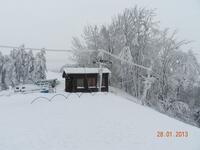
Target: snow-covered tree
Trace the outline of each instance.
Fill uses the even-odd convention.
[[[28,55],[26,51],[25,52],[25,48],[23,44],[22,46],[21,46],[17,49],[12,50],[10,55],[14,62],[15,69],[16,75],[16,79],[17,83],[26,83],[27,79],[28,71],[27,67],[28,69],[28,61],[27,59]]]
[[[133,72],[132,68],[134,68],[128,63],[126,63],[122,62],[120,67],[119,74],[121,78],[121,86],[124,90],[125,88],[125,90],[127,93],[129,88],[130,90],[130,84],[132,83],[133,79]],[[130,47],[124,47],[122,51],[120,52],[119,57],[124,60],[126,60],[131,63],[133,60],[131,52],[129,48]]]
[[[0,51],[0,90],[2,86],[2,74],[4,61],[4,57]]]
[[[14,87],[16,84],[16,77],[14,65],[13,60],[10,58],[11,57],[6,55],[4,58],[4,65],[3,70],[4,74],[3,83],[3,85],[4,83],[3,88],[6,89],[10,86]]]
[[[33,83],[35,79],[35,63],[34,65],[35,61],[35,59],[32,51],[31,49],[28,53],[27,58],[28,63],[27,72],[27,82],[29,82]]]
[[[89,25],[84,29],[82,43],[79,38],[74,38],[72,45],[73,44],[75,51],[74,55],[79,65],[82,64],[89,66],[94,66],[93,61],[98,55],[96,50],[101,49],[107,50],[111,54],[103,58],[112,61],[112,65],[108,66],[112,73],[112,86],[116,86],[121,88],[136,97],[142,100],[146,104],[160,111],[168,113],[167,111],[173,102],[177,102],[178,105],[180,101],[192,108],[197,104],[200,104],[198,100],[200,96],[199,92],[200,90],[200,67],[194,55],[190,51],[189,53],[182,51],[184,45],[189,43],[186,41],[177,39],[176,32],[170,33],[172,32],[168,29],[161,30],[157,21],[155,21],[155,11],[150,9],[136,7],[127,9],[120,13],[112,19],[110,24],[97,26],[98,25],[91,26]],[[94,50],[94,53],[82,53],[82,49],[87,49]],[[130,65],[121,60],[121,59],[129,61],[136,65]],[[111,55],[116,55],[119,59],[115,57],[111,57]],[[189,102],[188,97],[193,98]],[[147,68],[138,67],[138,65]]]
[[[42,50],[36,54],[35,61],[35,79],[37,80],[46,79],[46,72],[47,70],[46,63],[45,50]]]
[[[0,90],[5,89],[6,89],[10,86],[14,87],[15,85],[22,84],[33,83],[37,80],[44,79],[46,78],[46,64],[45,51],[38,52],[36,57],[35,58],[32,52],[32,51],[27,52],[24,46],[21,46],[17,49],[15,49],[11,50],[10,55],[7,55],[3,56],[0,52]]]
[[[72,41],[73,47],[73,56],[74,60],[78,63],[77,64],[85,66],[89,66],[93,65],[92,62],[92,60],[89,52],[87,53],[83,51],[86,49],[87,49],[84,44],[83,45],[79,39],[74,37]]]

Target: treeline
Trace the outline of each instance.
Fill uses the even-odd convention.
[[[140,99],[142,103],[164,113],[180,119],[191,124],[200,125],[200,67],[198,62],[192,51],[184,52],[184,46],[191,43],[184,40],[179,40],[176,36],[176,32],[172,32],[168,29],[161,30],[157,21],[155,21],[155,11],[150,9],[140,8],[137,7],[126,9],[121,13],[114,17],[109,24],[103,25],[89,25],[85,27],[82,35],[82,39],[75,37],[72,42],[75,52],[73,53],[78,64],[88,66],[94,66],[93,61],[99,58],[97,50],[103,49],[113,54],[117,55],[121,58],[129,61],[149,68],[151,71],[122,62],[108,55],[104,55],[103,58],[112,62],[112,64],[106,64],[112,72],[112,77],[111,81],[113,86],[120,88],[134,96]],[[94,50],[94,53],[89,54],[81,51],[81,50],[88,49]]]
[[[38,80],[45,79],[46,77],[46,64],[45,51],[43,50],[39,52],[34,56],[33,52],[31,50],[27,52],[24,46],[22,46],[17,49],[12,49],[9,55],[3,55],[0,51],[0,90],[4,90],[9,88],[9,86],[13,87],[19,84],[23,84],[34,83]]]

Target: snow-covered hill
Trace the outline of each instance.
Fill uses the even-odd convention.
[[[60,92],[69,98],[67,100],[62,96],[57,96],[50,102],[45,99],[39,99],[32,104],[30,104],[33,99],[39,96],[50,98],[56,94],[41,94],[37,93],[31,94],[7,96],[0,97],[0,116],[1,120],[0,125],[0,149],[3,150],[134,150],[175,150],[179,149],[184,150],[200,150],[200,144],[199,140],[200,136],[200,129],[183,123],[168,117],[153,110],[139,105],[119,96],[109,93],[84,94],[79,97],[79,95]],[[187,131],[190,135],[187,137],[157,137],[157,131],[170,131],[174,132],[179,131]]]

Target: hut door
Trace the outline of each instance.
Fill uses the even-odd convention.
[[[70,78],[66,78],[66,84],[65,82],[66,87],[66,91],[71,92],[72,92],[72,80],[74,79]]]

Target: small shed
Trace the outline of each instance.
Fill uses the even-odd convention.
[[[65,78],[65,91],[68,92],[97,92],[99,88],[99,68],[64,68],[62,77]],[[102,68],[102,78],[101,91],[105,91],[105,92],[109,90],[108,88],[109,84],[109,74],[111,74],[110,70],[106,68]]]

